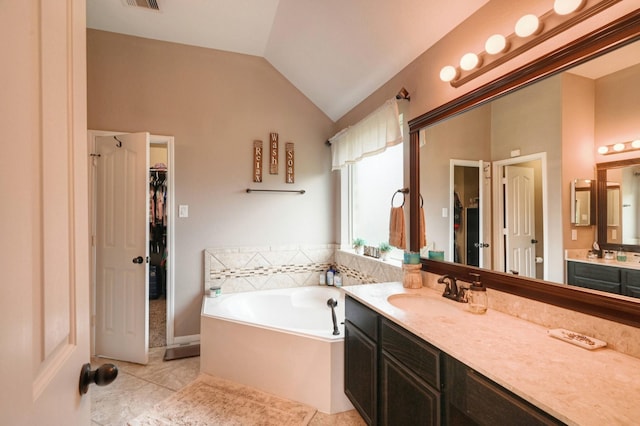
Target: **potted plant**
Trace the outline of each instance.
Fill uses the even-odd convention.
[[[392,246],[387,242],[383,242],[378,246],[381,255],[381,259],[384,261],[388,260],[389,254],[392,250]]]
[[[353,242],[353,246],[355,250],[356,254],[363,254],[365,242],[365,240],[361,238],[355,238]]]

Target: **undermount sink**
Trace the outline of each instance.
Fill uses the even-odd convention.
[[[387,300],[393,306],[404,311],[414,311],[424,313],[445,313],[456,309],[456,307],[446,301],[417,294],[396,294],[388,297]]]

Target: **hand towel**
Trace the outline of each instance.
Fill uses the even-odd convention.
[[[423,207],[420,207],[420,236],[419,234],[420,239],[419,248],[423,248],[427,245],[426,238],[426,229],[424,211]]]
[[[390,214],[389,239],[389,244],[397,248],[401,249],[405,249],[406,245],[406,237],[404,215],[404,211],[402,206],[400,207],[392,207]]]

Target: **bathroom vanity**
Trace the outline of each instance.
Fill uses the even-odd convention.
[[[591,259],[579,250],[567,250],[566,256],[567,264],[567,284],[628,296],[640,298],[640,262],[623,262],[598,258]]]
[[[445,299],[431,288],[405,289],[400,282],[346,287],[345,358],[345,392],[368,424],[424,424],[435,425],[476,424],[483,425],[511,423],[529,425],[570,424],[582,425],[631,424],[640,418],[640,408],[627,397],[637,392],[640,381],[640,360],[606,348],[587,350],[549,336],[546,328],[490,309],[485,315],[475,315],[466,311],[466,305]]]

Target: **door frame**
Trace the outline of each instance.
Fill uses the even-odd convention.
[[[175,216],[172,212],[175,212],[174,161],[174,137],[170,136],[150,134],[149,144],[166,145],[167,149],[167,184],[168,198],[166,207],[168,212],[167,219],[167,244],[168,250],[166,280],[166,333],[167,347],[175,344],[174,332],[175,268]],[[89,214],[91,238],[90,245],[90,252],[91,258],[90,265],[91,293],[91,355],[95,356],[95,331],[96,299],[96,249],[95,245],[96,225],[96,172],[93,157],[89,156]],[[89,153],[95,152],[96,145],[95,138],[99,136],[112,136],[132,132],[125,132],[94,130],[88,130],[88,145]]]
[[[495,160],[493,163],[493,191],[494,195],[493,200],[493,241],[494,253],[493,258],[494,270],[504,272],[504,254],[505,250],[504,239],[504,225],[503,221],[504,201],[504,193],[503,189],[504,179],[504,167],[537,160],[541,161],[542,185],[542,215],[544,247],[543,248],[543,275],[542,279],[547,280],[549,275],[549,259],[548,194],[547,163],[547,152],[536,153],[503,160]]]
[[[484,169],[485,163],[481,160],[468,160],[450,159],[449,190],[449,250],[447,254],[447,260],[454,263],[454,205],[455,201],[454,196],[454,192],[455,166],[478,168],[478,175],[479,201],[478,205],[479,219],[479,238],[480,242],[484,242],[484,240],[487,236],[484,227],[484,206],[487,201],[484,186]],[[486,267],[482,248],[479,253],[479,267]]]

